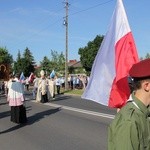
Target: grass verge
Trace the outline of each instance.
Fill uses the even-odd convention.
[[[82,89],[76,89],[74,90],[69,90],[62,92],[65,94],[71,94],[81,96],[82,95],[84,90]]]

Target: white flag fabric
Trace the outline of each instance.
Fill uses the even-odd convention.
[[[110,107],[119,108],[123,106],[128,98],[130,94],[130,90],[128,84],[127,78],[129,69],[130,69],[133,64],[139,61],[137,52],[133,37],[128,21],[125,10],[123,5],[122,0],[117,0],[116,8],[115,9],[112,17],[110,26],[107,33],[106,34],[98,52],[93,65],[90,77],[89,82],[82,96],[81,95],[82,98],[91,100]]]
[[[20,76],[20,81],[23,82],[24,82],[25,78],[23,71]]]

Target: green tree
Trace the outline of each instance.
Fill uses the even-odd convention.
[[[51,73],[53,69],[54,70],[59,74],[64,74],[65,62],[65,58],[62,52],[59,54],[57,51],[51,50],[51,57],[49,60],[48,57],[45,56],[40,64],[41,64],[41,69],[43,69],[47,74],[47,75]]]
[[[64,75],[65,73],[65,57],[63,53],[61,52],[58,56],[58,61],[57,65],[59,73]]]
[[[148,52],[145,57],[146,58],[140,57],[140,60],[144,60],[145,59],[150,58],[150,54]]]
[[[24,50],[23,56],[22,57],[20,51],[18,51],[18,53],[16,61],[14,63],[14,72],[17,73],[21,74],[22,71],[26,77],[30,77],[28,76],[32,73],[30,72],[34,72],[35,68],[34,70],[34,63],[35,65],[34,58],[32,55],[31,51],[27,48]]]
[[[23,59],[19,50],[18,52],[16,61],[14,61],[14,65],[13,69],[15,73],[17,73],[21,74],[22,71],[23,73],[23,62],[22,64],[23,60]]]
[[[0,63],[4,63],[9,64],[11,65],[13,62],[13,58],[11,54],[9,54],[8,50],[6,48],[0,47]]]
[[[78,54],[80,55],[80,59],[81,63],[87,72],[88,73],[91,71],[93,63],[98,51],[104,37],[104,36],[97,35],[93,41],[90,41],[86,44],[88,45],[82,48],[79,48]]]
[[[65,58],[62,52],[60,54],[56,51],[55,50],[51,50],[51,53],[50,66],[51,71],[54,70],[59,74],[64,74],[65,70],[64,72],[65,68]]]
[[[148,52],[145,57],[146,59],[149,58],[150,58],[150,54]]]
[[[49,66],[51,71],[53,70],[58,71],[59,70],[58,67],[59,67],[58,64],[58,56],[59,58],[58,54],[59,55],[57,51],[51,50],[51,55],[50,62]]]
[[[28,76],[32,73],[30,72],[34,72],[35,68],[34,70],[35,61],[34,63],[34,58],[31,52],[27,47],[25,50],[24,49],[22,64],[23,62],[23,71],[25,76]]]
[[[47,56],[45,56],[40,64],[41,64],[41,69],[45,71],[47,73],[51,71],[50,66],[49,68],[50,64],[50,61]]]

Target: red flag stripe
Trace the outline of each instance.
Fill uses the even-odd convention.
[[[128,98],[130,94],[130,90],[128,84],[128,80],[127,78],[129,70],[133,64],[137,62],[138,60],[138,55],[136,51],[136,46],[135,46],[133,37],[131,32],[130,32],[127,34],[118,41],[115,47],[115,58],[116,76],[113,82],[113,83],[110,95],[109,104],[110,107],[115,107],[119,108],[123,106]]]

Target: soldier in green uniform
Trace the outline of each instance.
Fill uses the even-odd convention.
[[[150,59],[145,59],[136,64],[133,65],[128,74],[132,77],[133,81],[133,87],[134,89],[126,105],[119,111],[110,125],[108,129],[108,150],[150,150],[150,120],[149,116],[150,106],[149,108],[150,102]]]

